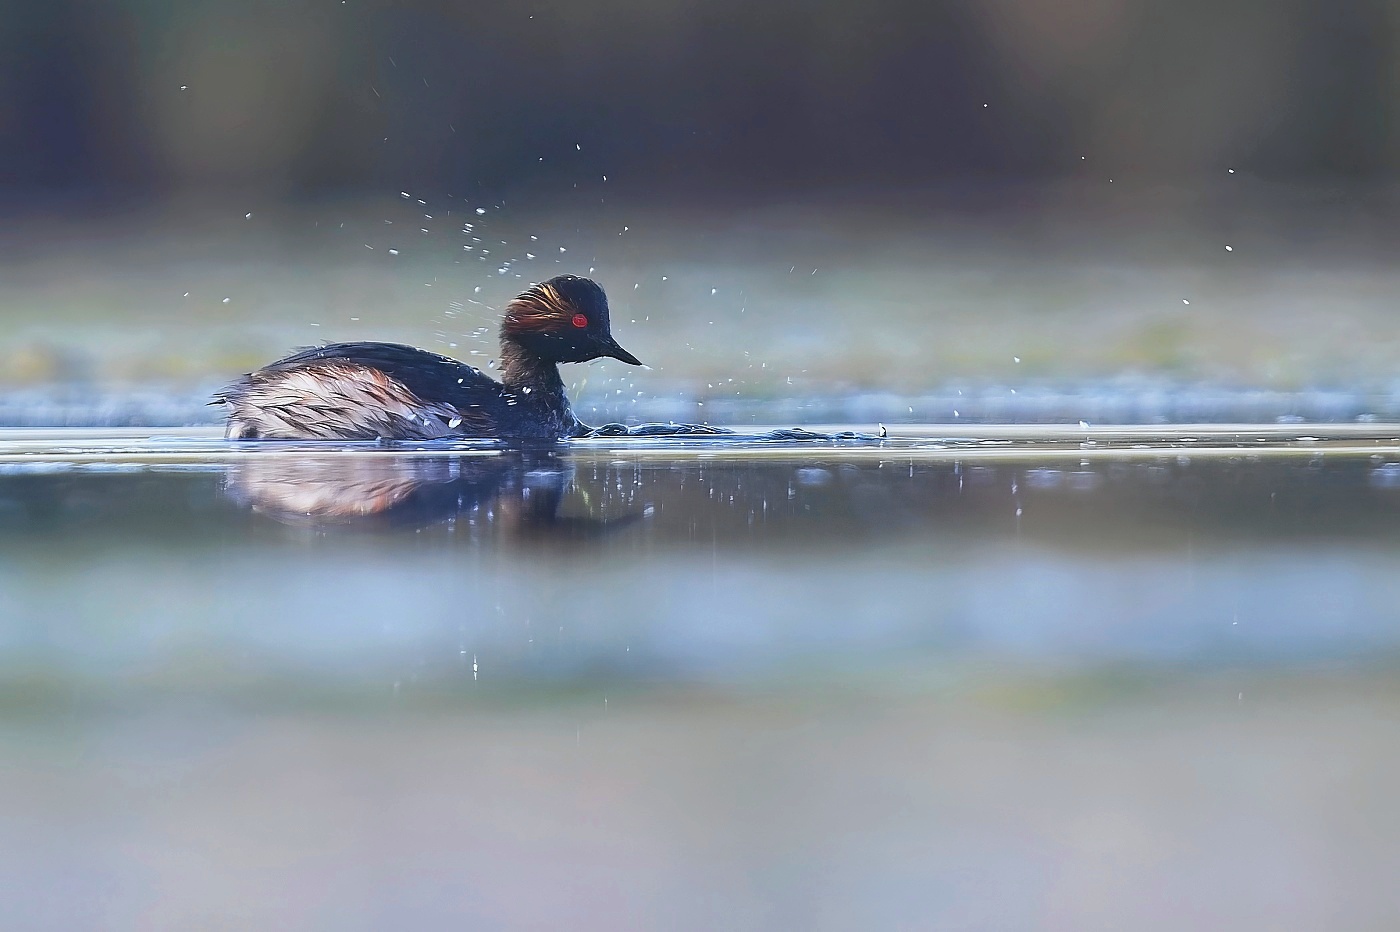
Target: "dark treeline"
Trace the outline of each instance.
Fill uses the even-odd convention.
[[[123,0],[11,0],[0,8],[0,178],[10,190],[112,192],[248,186],[287,197],[405,185],[498,191],[609,180],[676,197],[946,183],[950,179],[1097,176],[1176,179],[1240,164],[1255,174],[1290,179],[1383,178],[1400,166],[1399,12],[1386,0],[875,0],[592,0],[394,2],[390,0],[194,0],[176,5]]]

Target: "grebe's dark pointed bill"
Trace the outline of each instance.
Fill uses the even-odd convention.
[[[617,359],[631,365],[641,366],[644,364],[634,356],[620,346],[615,340],[609,338],[605,341],[603,355]]]

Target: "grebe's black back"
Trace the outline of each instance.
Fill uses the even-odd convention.
[[[215,396],[214,401],[228,406],[227,438],[236,439],[424,440],[451,437],[484,437],[508,439],[556,439],[579,436],[590,431],[573,414],[556,365],[609,357],[634,365],[642,364],[611,337],[607,298],[602,288],[589,279],[565,274],[529,288],[507,305],[500,329],[501,382],[455,359],[400,344],[373,342],[337,343],[302,350],[242,377]]]

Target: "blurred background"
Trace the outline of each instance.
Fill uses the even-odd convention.
[[[1267,181],[1325,183],[1386,179],[1400,160],[1391,3],[1154,3],[1149,0],[1069,0],[1052,8],[1025,0],[872,4],[857,12],[839,3],[400,3],[188,3],[178,7],[60,0],[6,6],[4,89],[6,130],[26,145],[7,147],[5,173],[11,186],[93,199],[171,196],[233,189],[290,201],[411,189],[499,197],[523,194],[542,200],[611,172],[618,189],[677,206],[783,198],[817,201],[834,192],[891,192],[953,182],[969,185],[1057,179],[1203,184],[1233,165]]]
[[[1148,393],[1212,387],[1188,413],[1227,415],[1222,388],[1276,391],[1261,413],[1331,418],[1394,411],[1395,170],[1400,161],[1396,10],[1389,2],[1165,3],[1140,0],[830,3],[438,3],[342,2],[146,4],[61,0],[0,10],[1,311],[7,388],[51,387],[7,396],[7,423],[94,419],[90,401],[51,388],[78,380],[126,387],[106,417],[164,424],[209,417],[194,400],[221,380],[297,345],[340,338],[395,338],[490,361],[497,307],[525,282],[564,271],[596,275],[612,294],[621,340],[655,369],[640,375],[606,363],[573,372],[582,401],[615,416],[652,415],[704,400],[741,419],[775,399],[802,399],[811,416],[939,421],[968,416],[1074,419],[1109,397],[1131,400],[1118,418],[1180,419],[1184,412],[1140,402]],[[968,411],[953,400],[973,385],[1000,404]],[[1341,402],[1300,394],[1320,387],[1350,392]],[[130,390],[160,383],[158,400]]]

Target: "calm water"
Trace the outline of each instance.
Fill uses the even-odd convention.
[[[1119,428],[908,428],[887,442],[589,441],[555,450],[226,445],[204,431],[6,431],[0,441],[0,889],[15,928],[190,928],[204,924],[320,928],[1164,928],[1233,924],[1250,928],[1386,928],[1400,917],[1390,880],[1400,861],[1400,808],[1394,801],[1400,634],[1400,443],[1384,428],[1259,425],[1165,432]]]
[[[7,431],[0,440],[0,892],[17,927],[188,928],[198,926],[565,928],[971,928],[1392,927],[1400,918],[1390,880],[1400,863],[1400,807],[1393,802],[1400,637],[1400,440],[1389,426],[1267,425],[1191,429],[905,428],[885,443],[599,440],[528,452],[479,447],[229,446],[202,431]]]

